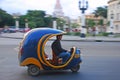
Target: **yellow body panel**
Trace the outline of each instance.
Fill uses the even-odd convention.
[[[73,52],[69,60],[65,64],[57,66],[51,64],[45,59],[44,49],[46,43],[51,37],[56,36],[55,34],[48,37],[47,37],[47,39],[44,41],[42,49],[43,51],[42,50],[43,58],[46,64],[47,63],[47,65],[49,65],[50,67],[52,67],[52,68],[56,68],[56,69],[62,68],[68,65],[73,58],[75,54],[75,50],[77,49],[75,47],[73,47]],[[58,35],[58,34],[57,34]]]
[[[42,69],[43,71],[43,68],[39,61],[37,59],[33,58],[28,58],[24,60],[20,65],[21,66],[26,66],[30,64],[33,64],[39,67],[41,71]]]

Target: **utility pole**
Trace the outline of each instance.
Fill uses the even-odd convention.
[[[86,37],[87,29],[86,30],[85,19],[85,10],[89,9],[88,8],[88,1],[84,0],[80,0],[79,3],[79,9],[81,10],[82,16],[82,28],[80,34],[81,37]]]

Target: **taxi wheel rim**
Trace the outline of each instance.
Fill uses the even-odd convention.
[[[73,72],[77,72],[80,68],[80,65],[77,65],[71,68],[72,73]]]
[[[34,65],[30,65],[29,67],[28,65],[28,74],[33,76],[37,76],[38,75],[40,71],[39,67],[38,67]]]

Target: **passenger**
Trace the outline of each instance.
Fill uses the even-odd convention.
[[[62,35],[58,35],[57,34],[56,39],[52,44],[52,46],[51,46],[53,51],[56,55],[57,56],[60,58],[63,58],[63,62],[66,62],[70,57],[70,53],[66,50],[62,48],[60,40],[62,39]]]

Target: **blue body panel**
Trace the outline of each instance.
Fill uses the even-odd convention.
[[[33,29],[27,33],[26,34],[25,39],[23,43],[23,46],[22,46],[24,50],[23,51],[21,58],[21,62],[22,61],[27,58],[30,57],[38,58],[37,51],[37,46],[40,39],[44,36],[48,34],[58,34],[63,33],[63,31],[55,29],[47,28],[35,28],[37,29]]]
[[[70,62],[68,66],[65,67],[65,69],[70,69],[75,66],[82,62],[81,57],[77,57],[79,58],[73,58],[71,62]],[[81,54],[81,51],[77,49],[76,50],[75,54]]]

